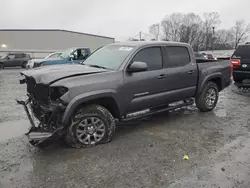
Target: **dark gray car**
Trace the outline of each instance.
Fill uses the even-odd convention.
[[[8,53],[4,55],[0,58],[0,69],[3,69],[5,67],[16,67],[21,66],[19,67],[25,68],[28,61],[31,59],[30,55],[23,53],[15,52],[13,53]]]
[[[20,83],[27,83],[27,90],[29,98],[25,101],[18,101],[25,109],[32,125],[28,135],[30,143],[38,147],[43,147],[51,143],[51,139],[64,136],[66,142],[73,147],[89,147],[97,144],[109,142],[114,134],[116,121],[126,121],[139,118],[159,112],[170,110],[193,104],[195,99],[196,105],[201,111],[205,112],[213,110],[217,103],[218,99],[218,93],[230,84],[230,61],[215,61],[211,62],[197,63],[192,49],[188,44],[168,42],[131,42],[112,44],[103,47],[95,52],[80,65],[65,65],[51,66],[25,71],[21,74],[26,77]],[[36,126],[30,115],[29,110],[33,113],[35,117],[39,120],[40,124]]]

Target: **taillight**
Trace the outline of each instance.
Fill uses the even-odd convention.
[[[234,66],[240,66],[241,62],[239,59],[231,59],[231,64]]]
[[[230,64],[230,71],[232,74],[233,70],[233,66],[234,65]]]

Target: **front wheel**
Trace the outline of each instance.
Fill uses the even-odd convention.
[[[110,142],[114,133],[115,129],[115,121],[113,117],[109,111],[105,108],[101,106],[97,105],[91,105],[81,108],[83,109],[78,110],[76,114],[75,113],[71,119],[71,122],[67,129],[65,137],[65,142],[70,146],[76,148],[92,147],[98,144],[102,144],[105,143]]]
[[[0,69],[4,69],[4,66],[1,62],[0,65]]]
[[[218,87],[214,82],[208,82],[205,86],[204,88],[199,95],[200,96],[197,96],[195,100],[197,108],[202,112],[205,112],[212,111],[215,107],[218,101],[219,94]]]

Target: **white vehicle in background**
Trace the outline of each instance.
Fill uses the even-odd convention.
[[[55,52],[53,53],[52,53],[42,59],[33,59],[29,60],[27,64],[26,65],[26,69],[30,69],[34,67],[34,63],[36,62],[40,63],[39,62],[44,61],[44,59],[54,59],[55,57],[55,59],[59,58],[59,56],[63,53],[61,52]]]

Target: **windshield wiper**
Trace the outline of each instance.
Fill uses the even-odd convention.
[[[87,64],[87,66],[98,68],[104,69],[108,69],[108,68],[98,65]],[[85,63],[84,65],[86,65]]]

